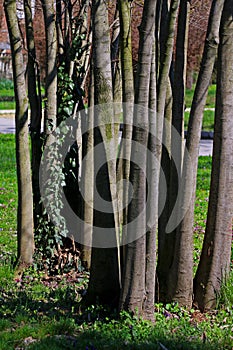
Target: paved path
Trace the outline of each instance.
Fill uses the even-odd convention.
[[[12,114],[12,111],[0,111],[0,133],[14,133],[15,131],[15,127],[14,114]],[[207,156],[212,155],[213,141],[209,139],[203,139],[200,141],[199,156]],[[5,117],[1,117],[1,115],[3,116]]]
[[[15,123],[14,118],[4,118],[6,117],[2,118],[0,116],[0,133],[14,133],[15,131]]]

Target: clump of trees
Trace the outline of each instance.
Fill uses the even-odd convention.
[[[30,0],[24,0],[24,13],[26,26],[27,80],[22,54],[23,46],[16,8],[16,0],[5,0],[4,4],[12,50],[16,107],[17,170],[19,199],[18,206],[18,257],[20,265],[32,264],[34,249],[34,233],[50,227],[54,235],[74,235],[80,245],[83,264],[91,271],[86,301],[90,303],[99,302],[136,312],[153,321],[155,299],[165,302],[176,301],[182,306],[190,307],[194,302],[202,311],[216,305],[216,294],[229,274],[232,236],[233,180],[233,128],[231,115],[233,100],[233,55],[233,24],[232,17],[233,5],[231,0],[212,0],[204,50],[192,105],[185,148],[183,124],[190,8],[189,0],[160,1],[146,0],[140,4],[143,8],[139,34],[137,69],[134,73],[132,58],[131,17],[132,1],[120,0],[109,5],[103,0],[77,2],[42,0],[46,38],[46,77],[44,114],[43,118],[36,50],[33,29],[33,21]],[[197,272],[193,279],[193,223],[198,153],[204,107],[216,57],[217,61],[217,90],[215,120],[213,162],[208,213],[204,243]],[[76,215],[71,218],[65,214],[68,204]],[[40,172],[41,156],[43,160],[42,184],[40,184]],[[28,103],[31,111],[30,127],[28,132]],[[119,146],[119,125],[124,124]],[[59,152],[62,148],[68,154],[65,160]],[[31,139],[31,162],[28,137],[30,133]],[[68,136],[72,143],[63,148]],[[84,101],[89,108],[85,112]],[[104,207],[98,207],[103,199]],[[64,192],[68,201],[64,201]]]

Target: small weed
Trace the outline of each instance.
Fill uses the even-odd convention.
[[[226,278],[225,283],[222,284],[221,289],[217,298],[217,308],[221,308],[226,310],[231,311],[233,317],[233,272],[231,269],[229,276]]]

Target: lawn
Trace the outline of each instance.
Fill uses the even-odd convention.
[[[0,110],[8,110],[15,109],[14,90],[14,88],[13,81],[6,79],[0,79]],[[43,87],[42,90],[41,88],[43,96],[45,92],[44,88]]]
[[[43,271],[39,271],[33,268],[27,270],[22,279],[14,279],[13,264],[16,252],[16,202],[17,198],[14,135],[0,135],[0,156],[1,162],[0,175],[0,212],[1,216],[0,259],[0,350],[22,349],[37,350],[81,349],[85,350],[120,349],[139,349],[144,350],[165,349],[232,349],[233,345],[233,277],[223,289],[219,301],[218,309],[209,313],[202,314],[197,310],[193,309],[189,311],[180,308],[175,304],[155,304],[155,324],[144,321],[123,311],[119,318],[101,306],[82,307],[82,298],[87,286],[88,274],[81,270],[77,272],[72,271],[56,276],[47,276]],[[193,259],[197,262],[200,252],[203,237],[208,200],[210,177],[211,157],[200,157],[197,184],[197,197],[195,211],[194,240],[195,250]]]
[[[209,86],[207,98],[206,104],[206,108],[214,108],[215,106],[215,102],[216,86],[217,85],[213,84]],[[185,98],[186,108],[190,108],[192,103],[193,96],[195,87],[195,85],[193,85],[192,89],[186,89],[186,93]]]
[[[207,99],[206,103],[206,107],[204,113],[202,126],[202,130],[207,131],[213,131],[214,129],[214,110],[215,104],[216,84],[215,86],[214,84],[209,87]],[[189,115],[193,97],[194,91],[195,86],[194,85],[192,89],[186,89],[186,94],[185,98],[186,108],[184,120],[184,127],[186,131],[188,126]]]
[[[0,104],[0,110],[15,109],[15,101],[4,101],[2,97],[14,96],[13,83],[7,80],[0,80],[0,93],[1,97]],[[214,127],[214,111],[206,109],[204,112],[203,123],[202,130],[209,131],[213,131]],[[208,95],[206,104],[206,108],[214,109],[215,103],[215,99],[216,85],[211,85],[208,91]],[[191,89],[186,89],[186,96],[185,98],[186,108],[189,109],[191,106],[195,86]],[[185,130],[187,130],[189,117],[189,110],[185,111],[184,124]],[[44,89],[42,89],[42,94],[44,94]]]

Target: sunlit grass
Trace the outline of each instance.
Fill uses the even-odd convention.
[[[233,349],[233,339],[229,336],[233,325],[233,311],[230,307],[233,293],[231,288],[232,280],[228,281],[222,293],[219,297],[219,305],[220,311],[204,315],[195,310],[180,309],[176,304],[155,304],[155,325],[123,311],[119,318],[100,306],[83,307],[80,303],[82,293],[86,287],[83,282],[70,284],[59,275],[58,280],[52,281],[41,272],[31,269],[26,272],[22,280],[14,280],[14,272],[10,257],[16,250],[16,213],[15,209],[17,198],[14,135],[0,135],[0,156],[1,160],[0,173],[1,201],[3,205],[0,209],[1,217],[1,225],[4,229],[0,233],[0,350],[26,349],[31,350],[61,350],[65,349],[96,350],[106,349],[113,350],[131,349],[146,350],[158,350],[164,347],[170,350],[183,349],[191,350],[196,349]],[[197,196],[195,210],[194,241],[195,250],[194,258],[198,259],[204,234],[203,233],[207,211],[210,180],[211,157],[200,157],[197,181]]]
[[[215,106],[215,100],[216,90],[216,86],[217,85],[213,84],[209,86],[207,98],[206,104],[206,108],[214,108]],[[185,100],[186,108],[190,108],[191,106],[194,93],[195,85],[193,85],[192,89],[186,89]]]

